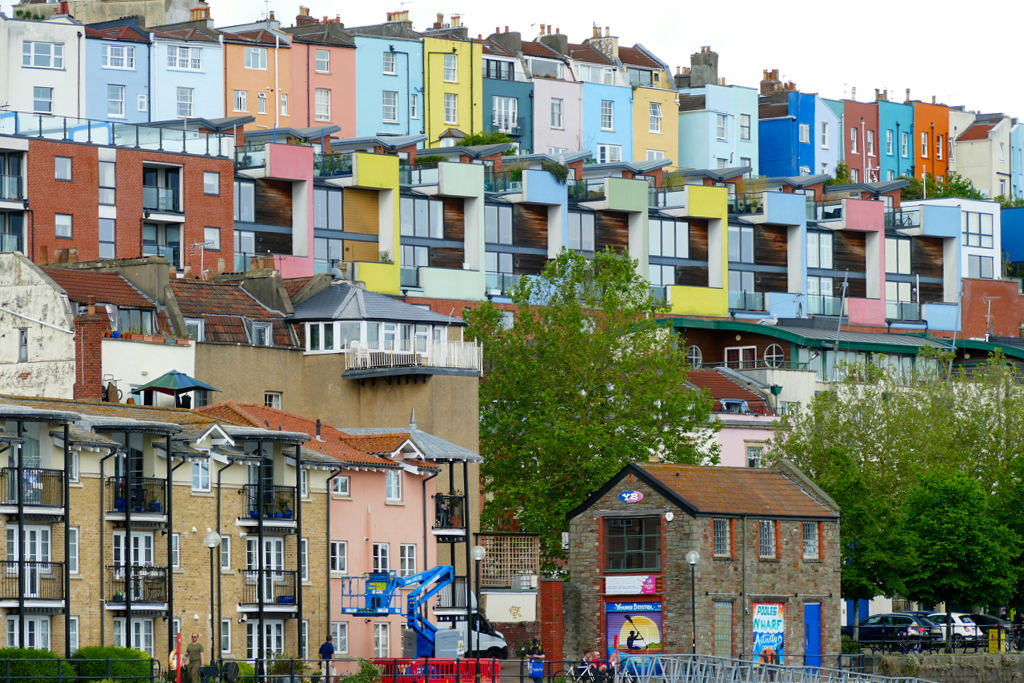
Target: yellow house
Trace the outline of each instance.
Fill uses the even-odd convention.
[[[483,105],[482,44],[453,37],[449,33],[442,37],[434,37],[427,34],[423,41],[424,67],[424,132],[427,136],[426,147],[453,146],[457,137],[462,137],[458,132],[468,135],[483,132]],[[448,130],[450,134],[441,137]]]
[[[623,64],[630,82],[634,89],[633,100],[633,160],[671,159],[674,163],[667,167],[666,171],[675,170],[678,147],[678,115],[677,94],[672,77],[652,55],[639,46],[617,48],[618,58]]]

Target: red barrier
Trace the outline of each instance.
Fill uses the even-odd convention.
[[[493,659],[422,659],[374,659],[373,663],[380,673],[382,683],[476,683],[478,674],[481,682],[497,683],[500,676],[500,661]]]

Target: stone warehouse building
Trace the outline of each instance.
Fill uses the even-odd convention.
[[[840,648],[840,587],[839,510],[834,502],[789,462],[782,461],[771,470],[641,463],[629,464],[569,515],[569,568],[572,580],[564,585],[564,658],[571,659],[594,647],[623,659],[665,653],[689,653],[693,646],[699,654],[821,665],[822,656],[837,654]],[[689,552],[700,554],[691,570]]]

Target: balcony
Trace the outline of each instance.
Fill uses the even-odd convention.
[[[176,267],[180,267],[180,247],[176,246],[170,246],[151,244],[143,244],[143,256],[161,256],[167,259],[168,263]]]
[[[730,193],[728,196],[728,212],[731,214],[744,215],[756,215],[765,213],[765,198],[763,192],[754,192],[750,193]]]
[[[652,298],[659,304],[663,305],[668,303],[668,286],[659,286],[653,285],[649,287]]]
[[[434,496],[435,502],[435,518],[431,533],[440,540],[458,541],[464,538],[467,532],[466,526],[465,503],[465,497],[460,495],[444,495],[438,494]]]
[[[296,488],[292,486],[264,486],[261,504],[259,496],[259,487],[255,484],[246,484],[240,493],[245,497],[245,514],[236,521],[240,526],[257,527],[262,516],[264,528],[289,530],[293,530],[297,527],[294,515],[296,500]]]
[[[599,201],[605,199],[605,178],[593,178],[577,180],[568,185],[568,196],[569,200],[580,202],[587,201]]]
[[[842,220],[843,216],[843,205],[842,200],[816,201],[813,200],[813,195],[808,195],[808,199],[806,205],[806,219],[809,221],[824,222]]]
[[[487,554],[481,564],[480,579],[480,586],[484,589],[525,590],[536,590],[536,578],[540,572],[540,536],[535,534],[505,533],[481,533],[479,537],[479,544],[486,548]]]
[[[22,238],[21,234],[4,233],[0,233],[0,252],[11,252],[16,251],[24,253]]]
[[[523,188],[522,180],[523,174],[523,169],[513,169],[513,170],[498,172],[485,172],[484,179],[484,186],[485,192],[493,192],[497,193],[506,192],[521,192]]]
[[[260,589],[262,585],[262,604],[264,611],[287,612],[294,612],[296,608],[297,596],[297,572],[293,570],[265,569],[261,570],[244,570],[244,581],[242,597],[240,601],[240,607],[242,611],[257,611],[261,603]]]
[[[8,608],[17,607],[19,596],[24,595],[26,606],[36,608],[48,606],[61,608],[65,599],[64,589],[65,567],[63,562],[15,561],[8,560],[0,562],[0,607]],[[24,574],[24,593],[22,590],[19,573]]]
[[[399,179],[400,185],[412,186],[437,185],[439,181],[439,172],[436,163],[427,162],[416,166],[400,165],[399,170]]]
[[[145,565],[134,565],[130,567],[122,565],[107,566],[107,595],[106,610],[125,610],[130,599],[133,609],[153,610],[167,609],[168,593],[168,568]]]
[[[5,201],[19,201],[24,199],[23,190],[23,182],[21,176],[4,175],[0,175],[0,200]]]
[[[236,169],[256,168],[266,167],[267,155],[265,143],[251,143],[236,148],[235,155],[235,165]]]
[[[521,129],[517,116],[503,115],[495,114],[492,119],[492,127],[494,131],[515,137],[521,136]]]
[[[475,342],[453,341],[435,341],[420,338],[416,340],[365,342],[352,342],[345,351],[346,367],[344,378],[358,378],[362,376],[414,374],[436,374],[479,375],[482,371],[482,346]]]
[[[132,520],[166,522],[166,480],[161,478],[132,477],[130,489],[126,477],[107,477],[106,508],[107,520],[123,520],[130,512]]]
[[[518,283],[522,276],[521,274],[487,272],[485,290],[488,296],[493,296],[510,297],[512,291]]]
[[[901,210],[887,209],[885,212],[885,227],[898,229],[903,228],[912,228],[921,226],[921,211],[918,207],[913,209]]]
[[[411,266],[401,266],[400,271],[400,286],[403,288],[419,288],[419,268]]]
[[[886,301],[886,320],[909,322],[922,322],[921,307],[920,303],[912,302],[900,302]]]
[[[64,492],[63,471],[33,468],[24,468],[21,483],[22,504],[34,515],[43,514],[62,515],[64,507]],[[18,470],[15,466],[0,469],[0,513],[16,514],[18,502]]]
[[[341,177],[352,176],[353,172],[353,155],[349,154],[330,153],[328,154],[318,154],[314,155],[314,175],[321,177]]]
[[[151,186],[143,186],[143,209],[153,211],[164,213],[180,213],[179,200],[179,190],[175,188]]]
[[[740,311],[761,312],[765,310],[764,301],[764,292],[733,291],[729,291],[729,306],[730,310]]]
[[[442,588],[437,594],[437,601],[434,607],[434,615],[440,622],[457,620],[461,617],[464,621],[469,603],[467,596],[466,577],[455,577],[454,582]]]
[[[840,297],[817,295],[807,295],[807,313],[813,315],[838,316],[843,315],[843,302]]]

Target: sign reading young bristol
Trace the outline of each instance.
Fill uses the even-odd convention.
[[[605,612],[662,612],[662,604],[659,602],[610,602],[605,604]]]
[[[618,494],[618,498],[625,503],[636,503],[641,501],[644,497],[641,491],[627,490]]]

